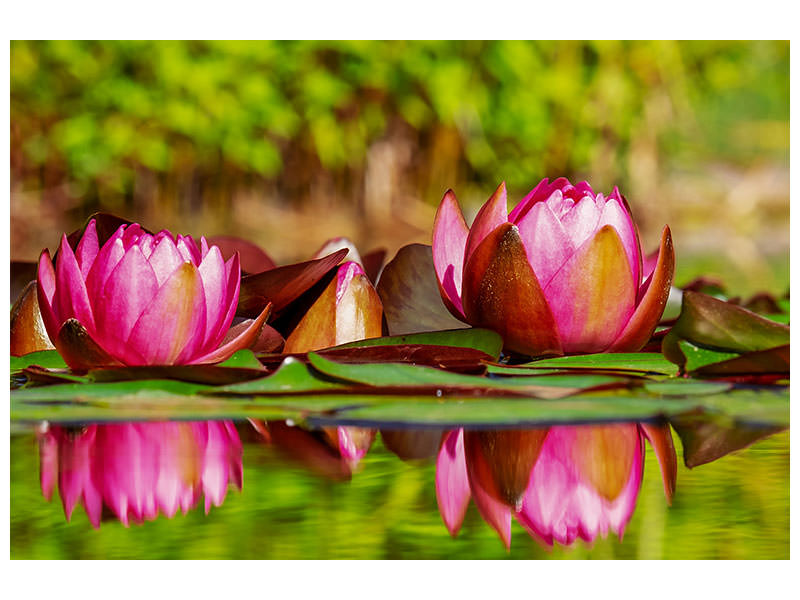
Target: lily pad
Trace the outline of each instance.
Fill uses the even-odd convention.
[[[458,328],[468,326],[452,316],[445,306],[441,298],[433,263],[431,245],[411,244],[400,249],[395,257],[385,267],[378,282],[377,289],[382,301],[389,333],[393,335]]]
[[[10,361],[10,366],[12,374],[32,365],[37,365],[41,367],[52,369],[66,369],[67,366],[60,354],[55,350],[44,350],[27,354],[19,357],[11,356]]]
[[[676,366],[659,353],[651,353],[609,353],[568,356],[539,360],[510,367],[499,365],[493,365],[489,366],[489,372],[501,374],[511,369],[519,369],[522,373],[521,369],[530,369],[606,370],[661,374],[665,375],[676,375],[678,370]]]
[[[789,344],[789,327],[770,320],[734,304],[728,303],[698,292],[686,291],[683,296],[683,301],[681,314],[663,341],[663,351],[665,356],[680,367],[683,373],[698,368],[698,364],[690,365],[690,358],[683,351],[682,341],[690,342],[694,347],[722,353],[740,353],[765,350]],[[733,357],[727,356],[720,360],[726,360]]]
[[[381,389],[400,388],[419,393],[423,390],[430,390],[435,396],[441,396],[446,393],[466,393],[482,395],[505,393],[538,397],[559,397],[571,394],[581,389],[606,385],[628,383],[624,379],[600,375],[537,375],[525,377],[503,378],[490,378],[449,372],[434,368],[407,364],[342,364],[327,359],[315,353],[309,353],[309,361],[319,371],[331,377]]]
[[[470,328],[466,329],[454,329],[366,339],[337,346],[334,349],[395,345],[429,344],[430,345],[469,348],[481,351],[495,359],[499,357],[503,342],[501,336],[489,329],[477,328]]]

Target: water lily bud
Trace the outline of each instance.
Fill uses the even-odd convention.
[[[354,262],[346,262],[340,266],[334,278],[304,316],[289,336],[284,347],[284,353],[295,353],[306,352],[382,335],[382,304],[374,287],[360,266]]]
[[[174,236],[165,230],[153,235],[146,232],[137,224],[121,225],[103,245],[99,246],[96,225],[92,219],[74,250],[63,235],[55,266],[47,249],[40,256],[38,272],[38,300],[44,323],[50,338],[71,368],[80,369],[102,365],[143,365],[208,363],[223,361],[237,350],[247,347],[254,341],[269,312],[268,305],[254,321],[237,329],[234,336],[227,335],[236,310],[240,283],[240,270],[238,253],[225,263],[218,247],[209,246],[203,237],[199,245],[189,236]]]
[[[59,426],[52,426],[39,433],[41,486],[43,495],[49,500],[57,484],[67,520],[71,519],[75,506],[81,503],[94,527],[98,528],[105,508],[125,525],[156,519],[159,513],[171,519],[179,509],[184,513],[198,505],[202,497],[208,514],[211,505],[221,506],[230,484],[242,488],[242,446],[233,422],[196,422],[129,423],[89,426],[79,431]]]
[[[664,308],[674,272],[674,255],[669,227],[664,228],[658,255],[646,278],[637,232],[627,205],[616,187],[608,197],[595,193],[587,182],[572,185],[565,177],[551,182],[545,178],[508,214],[505,184],[501,184],[468,229],[454,193],[448,190],[439,207],[433,229],[433,259],[442,300],[454,316],[470,324],[494,329],[503,336],[506,349],[528,355],[554,355],[578,353],[637,351],[643,347],[652,334]]]

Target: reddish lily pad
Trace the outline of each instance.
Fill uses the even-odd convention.
[[[789,327],[769,320],[743,308],[697,292],[688,291],[684,293],[681,315],[663,340],[663,354],[671,361],[679,365],[683,373],[689,370],[687,356],[682,350],[680,342],[687,341],[695,346],[713,351],[738,354],[775,348],[789,344]],[[779,354],[774,357],[776,367],[783,363]]]
[[[437,280],[430,245],[412,244],[400,249],[395,257],[385,267],[378,283],[377,290],[382,300],[387,324],[390,335],[396,335],[468,327],[468,325],[456,319],[446,307],[442,300]]]
[[[245,239],[236,236],[220,235],[205,238],[210,246],[215,245],[219,247],[223,257],[226,261],[233,256],[235,252],[239,252],[240,258],[240,263],[243,273],[260,273],[275,268],[276,264],[267,253],[262,250],[259,246]]]
[[[237,313],[242,316],[256,316],[269,301],[273,303],[273,316],[278,314],[323,278],[331,269],[335,268],[346,254],[347,250],[343,249],[322,258],[279,267],[260,273],[249,275],[242,278]]]
[[[486,363],[493,361],[493,357],[480,350],[460,347],[425,344],[396,344],[386,346],[338,347],[320,351],[317,353],[336,362],[353,364],[378,363],[405,363],[432,366],[455,372],[477,374],[486,372]],[[269,368],[275,368],[286,358],[286,354],[260,355],[260,360]],[[308,363],[307,353],[288,355],[302,362]]]
[[[762,424],[736,424],[725,418],[710,419],[704,414],[699,412],[690,414],[672,417],[670,421],[680,438],[683,446],[684,463],[690,469],[716,460],[730,453],[744,448],[761,439],[787,429],[789,426]]]

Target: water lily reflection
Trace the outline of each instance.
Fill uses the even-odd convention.
[[[249,421],[263,441],[278,448],[284,456],[320,475],[334,480],[349,480],[352,474],[359,468],[359,464],[373,443],[377,431],[368,428],[344,426],[336,427],[325,427],[315,430],[306,429],[287,421],[262,421],[253,418]]]
[[[226,496],[229,484],[242,488],[242,446],[233,422],[168,422],[91,425],[79,429],[60,426],[45,426],[39,435],[41,490],[49,501],[57,484],[66,516],[69,521],[77,504],[82,504],[93,526],[98,528],[102,517],[112,514],[126,526],[131,522],[140,524],[145,520],[154,520],[160,512],[171,519],[179,509],[184,513],[198,505],[202,495],[207,514],[212,504],[220,507]]]
[[[610,529],[621,538],[634,510],[643,474],[645,437],[653,444],[661,469],[668,503],[674,491],[677,463],[669,425],[615,424],[610,425],[561,426],[526,430],[478,431],[453,430],[444,435],[437,460],[436,489],[440,513],[451,535],[455,536],[460,528],[471,496],[483,518],[497,531],[506,547],[510,547],[512,514],[533,537],[547,546],[556,542],[567,545],[579,538],[591,543],[598,535],[605,537]]]

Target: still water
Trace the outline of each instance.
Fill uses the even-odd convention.
[[[413,559],[530,558],[789,558],[789,433],[782,432],[708,464],[689,469],[683,465],[680,440],[674,435],[678,469],[673,492],[664,453],[655,454],[645,424],[587,425],[504,431],[424,430],[385,431],[337,426],[312,432],[282,421],[211,421],[60,426],[52,423],[13,428],[11,439],[11,558],[244,558],[314,559],[409,558]]]

